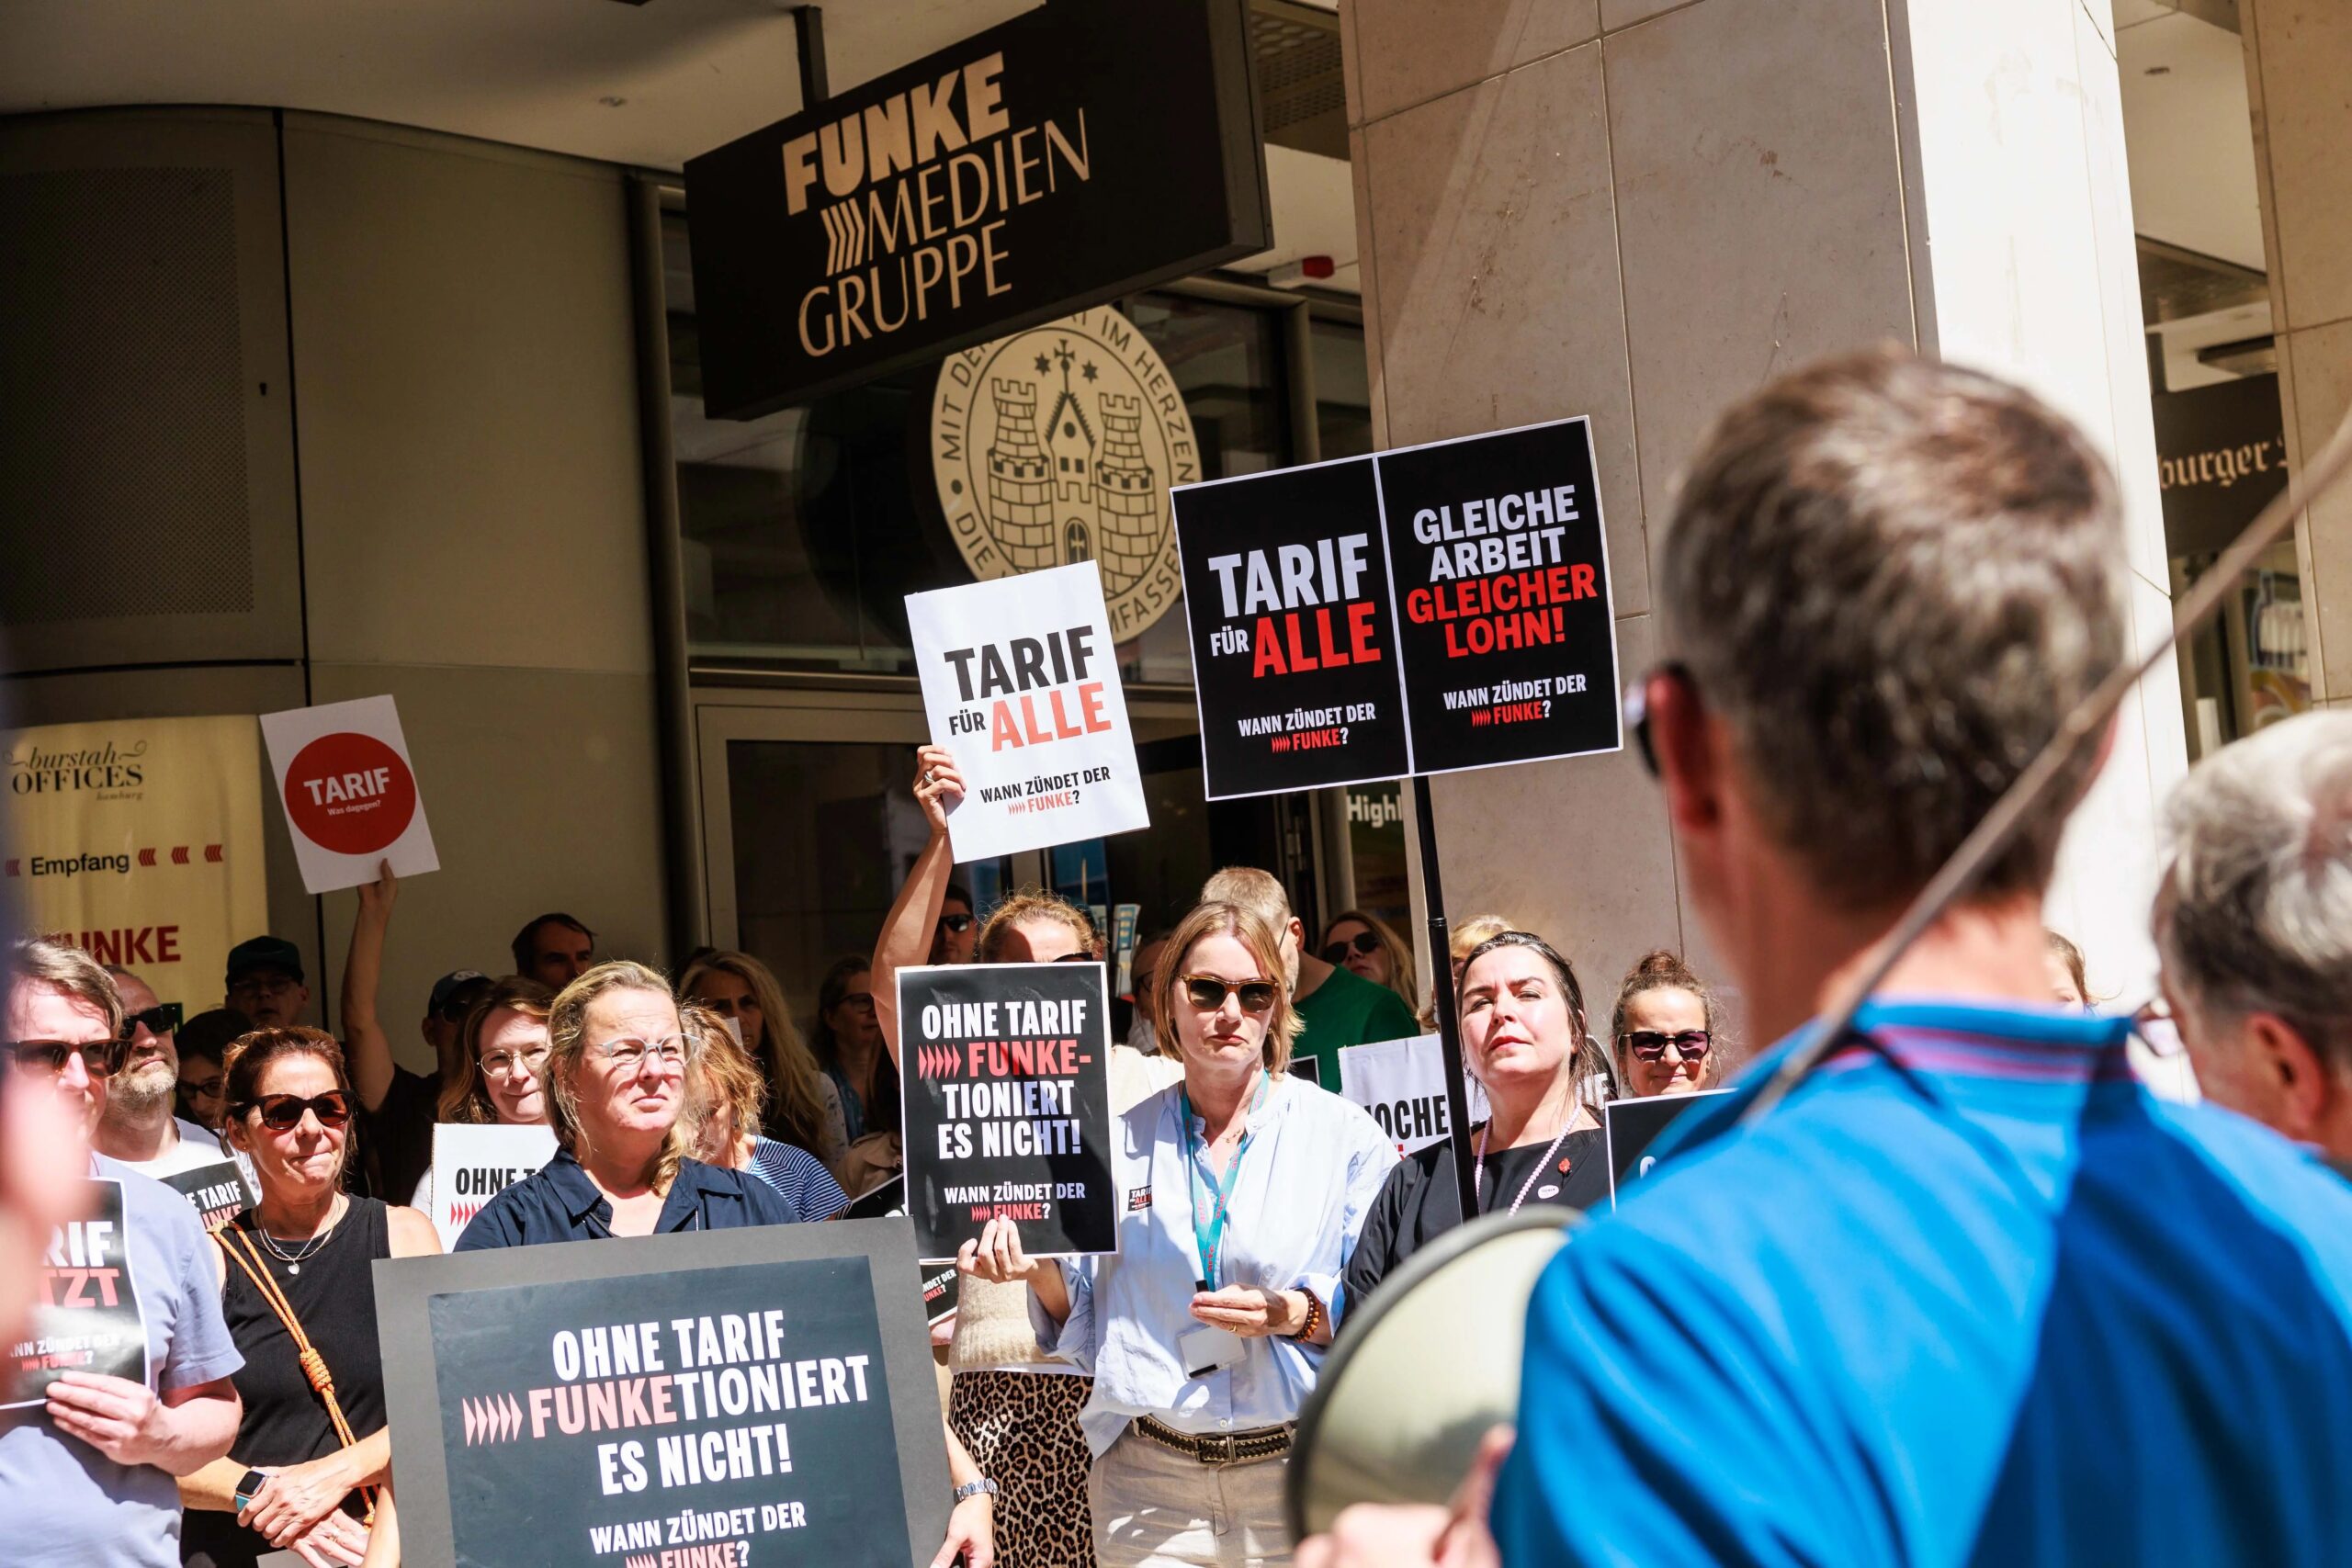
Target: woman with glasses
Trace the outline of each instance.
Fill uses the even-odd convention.
[[[1161,1051],[1182,1063],[1183,1078],[1135,1104],[1114,1123],[1114,1181],[1125,1194],[1116,1256],[1062,1263],[1027,1259],[1012,1222],[993,1220],[958,1265],[981,1280],[1025,1282],[1048,1351],[1094,1373],[1093,1389],[1080,1420],[1094,1461],[1087,1483],[1099,1564],[1288,1563],[1293,1550],[1283,1507],[1283,1472],[1296,1419],[1348,1302],[1341,1275],[1396,1154],[1363,1111],[1286,1072],[1299,1022],[1290,1005],[1278,939],[1256,914],[1233,904],[1198,906],[1176,929],[1150,997]]]
[[[1586,1208],[1607,1202],[1610,1188],[1603,1134],[1593,1102],[1609,1072],[1602,1049],[1587,1029],[1582,992],[1572,965],[1542,938],[1521,931],[1492,934],[1472,950],[1462,968],[1458,1002],[1465,1068],[1486,1091],[1489,1119],[1469,1130],[1477,1213],[1513,1213],[1529,1203]],[[1464,1222],[1450,1144],[1440,1143],[1415,1152],[1390,1173],[1349,1265],[1346,1281],[1351,1300],[1362,1301],[1419,1248]]]
[[[1355,908],[1335,915],[1329,924],[1317,954],[1325,962],[1393,991],[1410,1010],[1419,1010],[1412,953],[1391,927],[1375,916]]]
[[[539,982],[521,976],[497,981],[471,1008],[460,1027],[460,1048],[450,1069],[445,1071],[436,1107],[439,1122],[498,1125],[544,1125],[549,1122],[544,1077],[549,1049],[548,1021],[554,996]],[[431,1214],[435,1177],[429,1166],[414,1188],[410,1206]]]
[[[679,980],[676,990],[682,1001],[695,1003],[733,1024],[741,1050],[763,1076],[768,1128],[774,1139],[808,1152],[837,1176],[849,1139],[841,1089],[821,1066],[793,1024],[780,982],[764,964],[746,953],[718,949],[693,959]]]
[[[356,1564],[366,1552],[374,1493],[388,1478],[390,1457],[372,1276],[374,1260],[438,1253],[438,1240],[424,1214],[343,1190],[356,1101],[336,1042],[317,1029],[288,1027],[256,1031],[231,1045],[226,1064],[227,1137],[251,1162],[261,1201],[214,1233],[224,1318],[244,1361],[233,1378],[243,1409],[231,1454],[182,1479],[184,1562],[206,1568],[247,1568],[274,1551],[291,1550],[311,1562]],[[315,1388],[304,1365],[306,1345],[324,1364],[333,1395]]]
[[[1656,949],[1638,961],[1624,978],[1614,1010],[1612,1023],[1618,1077],[1633,1098],[1692,1093],[1710,1087],[1717,1062],[1714,998],[1673,952]]]

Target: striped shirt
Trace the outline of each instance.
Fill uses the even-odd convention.
[[[821,1161],[813,1155],[796,1145],[760,1136],[755,1141],[750,1170],[784,1193],[804,1220],[820,1221],[833,1219],[848,1207],[851,1200]]]

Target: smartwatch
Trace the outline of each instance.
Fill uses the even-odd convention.
[[[248,1469],[236,1485],[234,1498],[239,1513],[248,1506],[268,1480],[268,1476],[258,1469]]]

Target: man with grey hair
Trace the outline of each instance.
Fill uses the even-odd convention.
[[[2126,556],[2115,489],[2102,461],[2075,429],[2029,394],[1981,375],[1888,351],[1823,362],[1764,388],[1725,413],[1691,460],[1658,560],[1663,664],[1641,680],[1637,739],[1657,771],[1689,897],[1764,1032],[1783,1039],[1729,1095],[1684,1113],[1657,1145],[1657,1170],[1560,1250],[1533,1291],[1515,1438],[1493,1483],[1491,1518],[1385,1509],[1301,1546],[1297,1564],[1503,1562],[1510,1564],[2199,1564],[2200,1568],[2342,1568],[2352,1523],[2352,1190],[2267,1132],[2208,1107],[2162,1105],[2132,1077],[2128,1021],[2052,1006],[2041,908],[2066,818],[2098,765],[2083,760],[1972,892],[1906,947],[1826,1055],[1776,1104],[1758,1099],[1776,1071],[1872,967],[1905,908],[2124,653]]]
[[[2172,796],[2165,817],[2172,854],[2157,892],[2153,920],[2166,998],[2205,1095],[2352,1168],[2352,713],[2316,712],[2278,723],[2218,751],[2192,771]]]

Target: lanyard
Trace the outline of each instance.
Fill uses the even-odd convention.
[[[1189,1198],[1201,1270],[1200,1289],[1204,1292],[1216,1290],[1230,1201],[1242,1159],[1255,1134],[1255,1114],[1263,1100],[1269,1081],[1262,1068],[1248,1109],[1251,1122],[1231,1156],[1224,1176],[1209,1191],[1214,1194],[1213,1214],[1205,1226],[1203,1222],[1202,1167],[1206,1163],[1206,1148],[1194,1131],[1194,1119],[1187,1090],[1180,1089],[1180,1109],[1185,1140]]]

